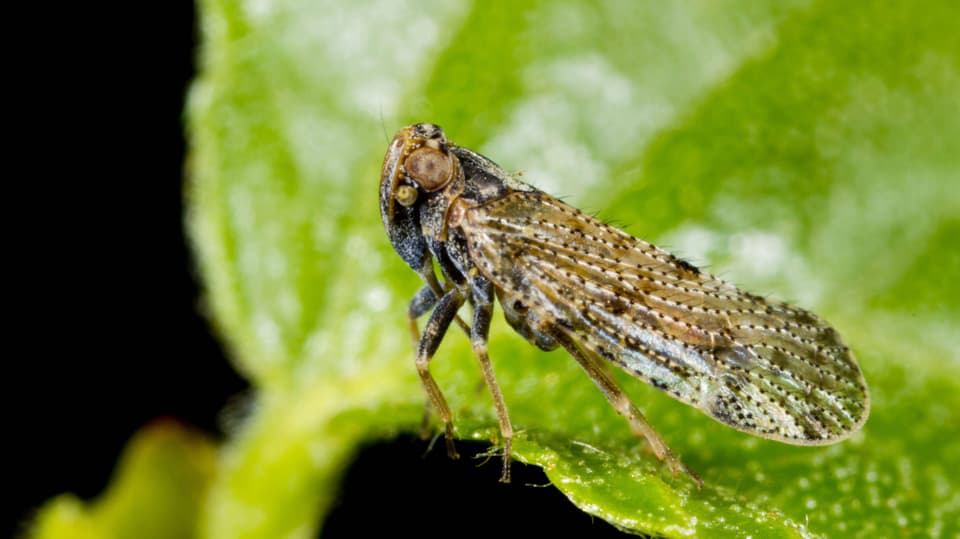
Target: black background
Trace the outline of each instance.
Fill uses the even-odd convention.
[[[201,312],[197,283],[182,224],[182,193],[185,146],[182,116],[184,93],[194,69],[194,6],[183,1],[166,3],[162,11],[103,4],[50,8],[50,12],[11,17],[7,22],[30,30],[17,50],[28,59],[23,71],[7,70],[7,87],[26,86],[22,101],[10,100],[6,111],[25,115],[14,137],[21,148],[6,153],[18,162],[20,171],[5,179],[15,194],[6,200],[7,211],[16,211],[10,239],[17,248],[6,264],[13,271],[14,323],[3,333],[10,341],[3,362],[15,375],[4,379],[7,421],[13,436],[5,436],[8,497],[15,501],[8,526],[15,527],[50,496],[70,491],[87,500],[101,493],[126,442],[138,429],[159,418],[172,418],[217,435],[217,416],[229,397],[243,391],[247,384],[232,370]]]
[[[246,382],[233,371],[202,314],[198,284],[183,227],[184,94],[195,71],[196,21],[192,3],[171,1],[162,8],[101,5],[58,9],[55,24],[37,24],[48,14],[19,18],[29,31],[20,51],[27,62],[23,69],[9,68],[8,86],[22,90],[22,100],[12,100],[13,134],[7,206],[9,287],[6,305],[14,320],[6,331],[4,411],[10,437],[5,436],[8,498],[15,500],[6,535],[20,527],[42,501],[65,491],[91,500],[106,487],[118,456],[133,432],[159,418],[172,418],[221,438],[217,417],[227,401],[247,388]],[[455,463],[446,458],[442,442],[431,452],[414,436],[366,447],[346,474],[339,499],[325,521],[326,537],[413,532],[426,536],[508,532],[618,534],[610,525],[579,512],[553,487],[531,487],[548,483],[540,469],[515,465],[513,485],[498,484],[499,462],[470,457],[489,448],[482,444],[458,443],[464,458]]]

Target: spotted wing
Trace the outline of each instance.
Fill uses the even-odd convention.
[[[515,192],[468,210],[460,223],[471,257],[481,272],[494,282],[506,310],[523,313],[522,334],[565,332],[588,352],[607,359],[628,372],[738,430],[793,444],[816,445],[838,442],[860,428],[868,416],[869,399],[865,381],[851,352],[834,329],[810,312],[749,294],[643,241],[637,239],[540,192]]]

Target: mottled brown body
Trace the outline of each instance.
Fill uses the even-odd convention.
[[[833,328],[808,311],[748,294],[676,257],[597,220],[509,176],[493,162],[469,150],[450,144],[436,125],[418,124],[400,130],[385,158],[380,195],[382,217],[395,249],[428,283],[410,305],[411,320],[434,309],[423,336],[419,340],[417,362],[427,396],[447,426],[448,447],[452,455],[452,415],[427,366],[449,324],[455,319],[471,336],[475,352],[495,402],[505,443],[504,481],[509,479],[509,456],[512,427],[485,348],[494,296],[498,299],[512,328],[545,351],[561,346],[573,356],[632,427],[673,470],[689,473],[605,371],[604,362],[611,363],[736,429],[793,444],[816,445],[838,442],[860,428],[868,416],[869,398],[864,379],[850,351]],[[457,309],[467,300],[475,306],[471,326],[456,318]],[[442,272],[443,284],[434,276],[433,259]]]

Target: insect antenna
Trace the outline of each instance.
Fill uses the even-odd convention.
[[[383,112],[382,102],[378,107],[381,126],[382,131],[385,143],[389,143],[391,139],[390,138],[386,130]]]

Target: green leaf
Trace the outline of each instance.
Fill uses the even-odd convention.
[[[490,352],[518,435],[515,458],[542,466],[555,485],[583,509],[625,529],[664,536],[955,536],[960,515],[957,475],[947,472],[960,466],[960,382],[952,375],[960,365],[960,239],[960,114],[960,50],[955,2],[733,2],[346,2],[274,0],[240,3],[202,1],[202,72],[192,91],[188,117],[192,146],[189,220],[215,321],[238,365],[259,389],[254,416],[227,446],[199,528],[206,537],[278,537],[311,535],[330,503],[345,462],[361,441],[416,429],[423,408],[403,313],[419,281],[392,251],[380,223],[376,198],[380,160],[395,130],[416,120],[439,123],[454,142],[482,152],[541,188],[672,250],[747,288],[811,307],[839,328],[858,356],[873,394],[872,417],[864,430],[845,443],[821,448],[787,446],[733,431],[623,375],[620,381],[677,453],[705,478],[703,490],[662,470],[569,357],[535,350],[498,319],[492,330]],[[456,412],[459,437],[496,440],[496,423],[489,397],[474,390],[480,379],[465,337],[453,330],[431,367]]]
[[[47,502],[38,512],[28,530],[30,536],[39,539],[67,538],[76,539],[100,539],[137,537],[142,539],[188,537],[195,531],[208,486],[216,469],[216,454],[214,444],[204,436],[172,422],[161,422],[145,427],[129,442],[121,457],[109,489],[95,501],[87,503],[70,494],[61,495]]]

